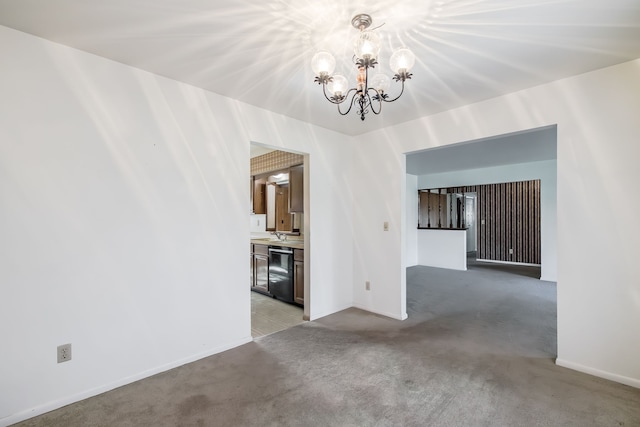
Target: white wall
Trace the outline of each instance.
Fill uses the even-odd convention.
[[[415,175],[407,174],[406,177],[406,226],[406,267],[418,265],[418,232],[417,228],[418,220],[418,177]]]
[[[358,154],[367,158],[366,162],[354,163],[352,173],[355,188],[359,189],[354,228],[354,298],[357,305],[379,312],[404,313],[400,300],[405,293],[405,260],[400,249],[406,241],[406,229],[392,228],[389,233],[378,232],[383,217],[393,224],[406,218],[406,182],[403,154],[423,149],[558,124],[557,199],[558,364],[640,387],[640,343],[637,333],[640,322],[640,283],[635,265],[636,243],[640,238],[640,223],[635,219],[638,209],[636,199],[628,195],[628,186],[640,180],[638,135],[640,131],[640,60],[627,63],[551,83],[413,121],[355,138]],[[359,282],[366,277],[376,278],[384,284],[383,289],[373,286],[369,294],[361,290]]]
[[[420,189],[501,183],[540,179],[541,183],[541,280],[557,281],[557,178],[556,173],[557,161],[551,159],[550,161],[534,162],[512,165],[435,174],[418,176],[418,185]]]
[[[353,262],[354,306],[397,319],[407,318],[406,310],[405,277],[406,262],[405,253],[407,218],[406,209],[407,201],[407,185],[405,157],[391,142],[380,141],[380,135],[386,135],[386,131],[372,134],[372,145],[365,139],[359,141],[354,147],[354,158],[367,160],[352,163],[350,171],[353,206],[354,249]],[[365,290],[365,281],[370,281],[371,286],[369,291]],[[384,231],[384,222],[389,222],[389,231]]]
[[[467,270],[467,263],[466,230],[428,229],[420,229],[418,232],[418,265],[459,270]]]
[[[307,233],[313,319],[352,305],[351,207],[346,196],[337,196],[346,184],[346,173],[334,173],[334,164],[348,171],[350,138],[283,117],[220,96],[0,26],[0,50],[4,55],[0,74],[0,206],[0,337],[4,348],[0,372],[0,425],[11,423],[152,374],[250,341],[250,294],[247,279],[247,245],[250,234],[248,202],[249,146],[251,140],[310,154],[311,233]],[[73,361],[56,365],[56,345],[73,344]]]

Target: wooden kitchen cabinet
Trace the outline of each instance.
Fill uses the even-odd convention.
[[[253,206],[253,214],[266,214],[266,177],[254,177],[253,182],[252,202]]]
[[[294,249],[294,302],[300,305],[304,305],[304,250],[300,249]]]
[[[288,211],[291,213],[302,213],[304,210],[304,186],[303,177],[304,169],[303,165],[291,166],[289,172],[289,202]]]
[[[276,218],[275,231],[281,231],[288,232],[292,231],[292,215],[288,212],[289,196],[289,187],[285,185],[281,186],[279,184],[276,188],[276,203],[275,214]]]
[[[255,244],[253,253],[253,278],[252,289],[269,295],[268,278],[268,266],[269,260],[268,249],[268,245],[263,245]]]
[[[252,177],[252,200],[251,204],[254,214],[266,214],[266,231],[299,232],[299,225],[304,208],[304,183],[303,179],[304,165],[297,165],[286,169],[277,170]]]

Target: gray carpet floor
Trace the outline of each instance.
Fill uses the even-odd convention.
[[[408,320],[402,322],[351,309],[257,339],[253,342],[23,422],[21,426],[611,426],[640,426],[640,390],[556,366],[556,284],[535,279],[539,272],[531,268],[494,266],[471,262],[468,271],[460,272],[424,267],[412,267],[407,270]]]

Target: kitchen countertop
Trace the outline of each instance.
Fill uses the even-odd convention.
[[[287,247],[297,249],[304,249],[304,241],[300,240],[292,240],[280,241],[276,239],[266,238],[253,238],[249,241],[253,244],[258,244],[276,246]]]

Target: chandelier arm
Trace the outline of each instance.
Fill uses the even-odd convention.
[[[400,98],[402,95],[404,91],[404,79],[402,79],[401,82],[402,82],[401,91],[399,95],[393,99],[389,100],[383,98],[381,99],[385,102],[393,102]]]
[[[336,101],[336,100],[329,97],[328,97],[326,89],[326,84],[323,84],[323,93],[326,99],[330,102],[334,104],[339,104],[343,103],[346,99],[346,97],[343,99],[339,101]]]
[[[351,110],[355,102],[356,96],[356,94],[354,94],[351,98],[351,99],[348,110],[346,112],[342,112],[340,108],[340,106],[338,103],[338,108],[339,114],[343,115],[347,115]],[[356,90],[354,89],[350,89],[347,94],[348,95],[350,92]],[[345,100],[346,100],[348,96],[347,97],[346,95]]]
[[[381,112],[382,104],[381,100],[382,98],[380,93],[374,88],[370,88],[367,90],[375,92],[375,94],[374,98],[377,102],[378,106],[378,111],[375,110],[374,105],[368,93],[367,96],[369,100],[369,104],[373,113],[377,115]]]
[[[323,94],[328,101],[332,103],[334,103],[327,95],[326,88],[326,84],[323,83],[322,86],[323,90]]]

